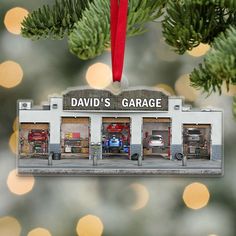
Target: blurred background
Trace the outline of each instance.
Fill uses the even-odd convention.
[[[111,83],[110,50],[94,60],[82,61],[69,53],[66,39],[62,41],[41,40],[33,42],[20,36],[20,22],[28,13],[46,3],[50,4],[55,1],[43,0],[34,1],[24,0],[1,0],[0,9],[0,236],[62,236],[137,235],[183,236],[187,235],[198,236],[236,236],[236,186],[235,182],[236,174],[236,124],[232,114],[232,96],[236,94],[236,87],[232,86],[229,93],[224,91],[223,95],[213,94],[208,97],[190,86],[188,74],[202,61],[205,54],[209,49],[209,45],[202,45],[182,56],[178,56],[165,44],[161,31],[161,23],[155,22],[148,25],[149,31],[144,35],[128,39],[126,50],[124,76],[129,82],[129,86],[149,86],[166,90],[169,94],[185,97],[185,101],[195,107],[216,107],[224,110],[225,173],[223,178],[157,177],[26,177],[17,177],[15,169],[15,147],[17,133],[16,128],[16,99],[33,99],[36,105],[47,100],[49,95],[60,94],[68,87],[86,85],[99,89],[105,88]]]

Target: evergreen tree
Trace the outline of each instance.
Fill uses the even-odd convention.
[[[192,86],[203,90],[208,93],[215,92],[222,93],[222,86],[225,81],[228,91],[230,84],[236,85],[236,0],[162,0],[129,0],[129,6],[127,35],[132,36],[141,34],[146,31],[145,24],[150,21],[154,21],[164,15],[162,22],[164,36],[167,44],[171,45],[177,53],[184,54],[187,50],[191,50],[196,47],[201,43],[210,44],[211,50],[206,56],[202,64],[192,72],[190,77]],[[110,47],[110,0],[57,0],[53,6],[45,6],[31,13],[24,21],[22,25],[22,35],[27,38],[36,39],[46,38],[61,39],[67,36],[70,51],[80,58],[86,60],[97,56],[103,53],[105,49]]]
[[[62,0],[59,2],[58,1],[51,7],[45,6],[31,13],[22,23],[22,34],[23,36],[34,40],[44,38],[61,39],[68,35],[69,48],[71,52],[78,56],[81,59],[89,59],[99,55],[104,52],[105,49],[110,47],[110,0]],[[145,23],[159,18],[163,13],[163,8],[165,0],[129,0],[128,26],[127,33],[128,36],[132,36],[141,34],[145,32]]]
[[[194,70],[190,77],[193,87],[201,88],[208,93],[219,91],[220,94],[224,80],[226,82],[227,90],[229,90],[229,84],[236,84],[236,76],[235,72],[236,64],[236,0],[185,0],[169,1],[166,8],[167,13],[163,22],[163,33],[168,44],[175,48],[175,51],[181,54],[185,53],[187,50],[191,50],[201,43],[207,43],[211,45],[212,49],[207,55],[204,63],[199,65],[199,68]]]

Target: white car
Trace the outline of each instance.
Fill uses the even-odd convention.
[[[147,144],[145,145],[143,145],[147,148],[152,148],[157,147],[164,148],[164,143],[162,135],[149,135],[151,136],[147,137],[147,139],[145,143]]]

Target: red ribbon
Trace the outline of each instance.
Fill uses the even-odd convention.
[[[120,82],[122,78],[123,67],[124,61],[124,57],[126,38],[127,21],[128,9],[128,0],[111,0],[110,14],[111,16],[111,48],[112,64],[113,82],[118,81]]]

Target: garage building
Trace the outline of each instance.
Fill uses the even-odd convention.
[[[223,139],[223,127],[222,123],[223,117],[222,111],[218,110],[193,110],[189,107],[184,105],[181,97],[169,97],[161,91],[156,91],[148,89],[137,89],[125,91],[118,95],[113,95],[110,91],[104,90],[99,91],[86,88],[82,90],[70,90],[65,92],[63,96],[51,97],[48,104],[40,107],[34,106],[32,101],[22,100],[18,102],[20,138],[19,139],[19,157],[33,157],[46,156],[51,152],[60,153],[62,158],[91,158],[91,144],[96,143],[101,144],[100,154],[101,158],[116,158],[120,157],[130,159],[134,154],[138,154],[146,158],[161,158],[174,159],[177,153],[182,153],[192,159],[197,159],[222,160]]]

